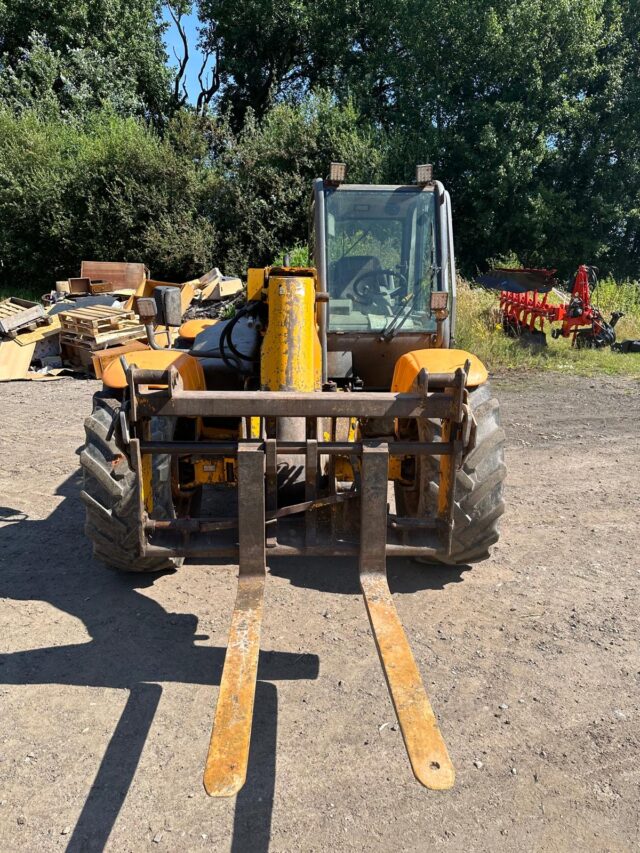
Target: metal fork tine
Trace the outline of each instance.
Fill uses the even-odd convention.
[[[238,447],[239,549],[240,553],[238,587],[214,722],[204,775],[204,786],[210,796],[234,796],[245,783],[248,762],[257,674],[266,569],[265,556],[265,511],[264,492],[265,455],[258,444],[243,444]]]
[[[376,644],[412,768],[417,779],[426,787],[438,790],[451,788],[454,783],[455,773],[433,711],[425,691],[420,674],[392,598],[387,579],[385,550],[387,511],[388,445],[364,444],[362,459],[360,570],[360,582]]]

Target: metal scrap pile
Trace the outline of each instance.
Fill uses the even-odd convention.
[[[144,263],[130,263],[83,261],[79,277],[56,282],[55,288],[38,303],[14,297],[0,299],[0,381],[24,379],[50,379],[67,372],[100,377],[104,368],[111,360],[131,351],[149,348],[145,326],[138,315],[137,298],[153,296],[160,301],[164,294],[179,291],[179,314],[183,320],[228,316],[243,299],[243,287],[239,278],[223,276],[216,267],[199,278],[183,283],[153,281]],[[163,330],[171,342],[178,338],[178,329],[169,325]]]

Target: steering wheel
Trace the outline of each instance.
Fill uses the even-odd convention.
[[[383,268],[366,270],[358,275],[352,284],[352,288],[355,300],[364,304],[370,304],[374,301],[375,297],[381,295],[382,291],[379,277],[385,275],[399,280],[399,286],[406,282],[406,278],[402,274],[395,270]]]

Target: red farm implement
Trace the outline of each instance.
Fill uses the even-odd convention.
[[[572,345],[579,347],[601,348],[615,343],[615,325],[623,313],[614,311],[609,322],[605,320],[598,308],[591,303],[591,294],[597,283],[595,267],[581,265],[577,270],[569,296],[557,289],[556,270],[538,269],[517,269],[497,268],[476,280],[483,286],[500,291],[500,309],[503,328],[506,334],[513,337],[525,336],[530,340],[545,343],[545,322],[561,324],[550,332],[554,338],[571,338]],[[561,303],[549,302],[550,291],[564,299]]]

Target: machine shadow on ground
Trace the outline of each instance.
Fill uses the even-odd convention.
[[[271,574],[288,580],[295,586],[310,588],[333,594],[348,594],[352,595],[360,593],[357,559],[348,558],[271,558],[267,557],[267,564]],[[387,560],[387,574],[391,593],[410,593],[422,590],[442,590],[449,584],[461,582],[465,572],[471,569],[469,565],[449,566],[438,564],[424,564],[408,558],[392,558]]]
[[[56,493],[65,499],[46,520],[33,520],[9,507],[0,507],[0,598],[42,601],[81,620],[91,637],[89,642],[0,654],[0,683],[11,685],[51,684],[128,690],[128,700],[113,733],[68,844],[67,851],[96,851],[104,849],[132,782],[166,682],[219,686],[226,649],[196,644],[208,637],[196,634],[197,618],[194,614],[171,613],[138,591],[152,584],[158,575],[129,575],[110,572],[95,563],[83,533],[84,509],[79,499],[80,479],[75,475],[64,482]],[[260,654],[253,732],[247,783],[236,799],[232,851],[250,850],[260,853],[268,851],[275,780],[275,753],[277,722],[277,690],[273,682],[290,679],[316,679],[319,668],[318,656],[271,651]],[[202,743],[203,766],[207,745]]]

